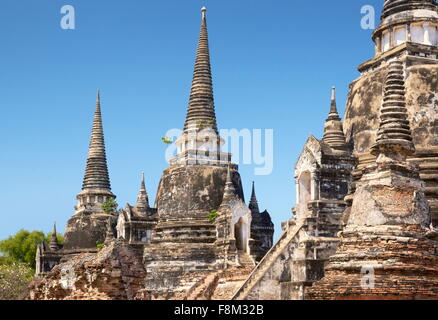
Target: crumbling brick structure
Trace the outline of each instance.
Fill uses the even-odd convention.
[[[347,227],[341,232],[341,243],[325,269],[325,277],[306,291],[306,299],[438,299],[438,232],[432,228],[429,206],[425,193],[425,184],[420,178],[418,166],[408,162],[407,157],[415,152],[408,119],[405,98],[405,79],[403,62],[397,60],[390,62],[384,88],[384,97],[380,115],[380,124],[376,141],[371,150],[372,154],[377,158],[376,163],[369,165],[363,169],[363,174],[356,186]]]
[[[123,210],[111,212],[105,209],[104,203],[116,197],[111,191],[106,158],[101,111],[100,93],[98,93],[94,120],[82,192],[78,196],[78,204],[75,213],[67,224],[64,247],[41,244],[37,256],[37,274],[52,281],[41,281],[31,295],[36,299],[63,295],[50,292],[59,277],[60,268],[55,267],[59,262],[62,269],[71,263],[81,269],[104,243],[106,247],[116,239],[118,244],[143,261],[146,273],[138,275],[143,284],[142,296],[154,299],[172,299],[185,297],[188,290],[199,291],[198,284],[207,283],[219,272],[238,267],[238,278],[252,269],[272,245],[274,228],[268,212],[259,213],[254,192],[250,208],[245,204],[242,184],[237,165],[231,162],[231,154],[222,152],[221,148],[225,141],[219,135],[215,112],[206,17],[206,9],[202,8],[202,21],[189,104],[182,136],[175,142],[179,150],[163,174],[159,185],[154,208],[150,206],[143,175],[136,206],[127,205]],[[134,296],[103,290],[107,298],[119,299],[123,296],[130,299]],[[85,284],[93,293],[93,287],[97,282]],[[70,291],[64,296],[72,297]]]

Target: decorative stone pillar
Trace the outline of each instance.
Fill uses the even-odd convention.
[[[406,29],[407,27],[406,32],[406,42],[410,42],[411,40],[411,25],[409,24],[407,24]]]
[[[319,199],[319,191],[318,184],[319,186],[318,180],[318,176],[316,172],[312,170],[311,175],[311,182],[310,180],[311,186],[311,200],[314,201]]]

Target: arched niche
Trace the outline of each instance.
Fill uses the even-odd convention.
[[[250,253],[249,244],[251,225],[251,212],[242,201],[238,201],[232,205],[233,219],[232,217],[231,222],[230,229],[232,237],[236,240],[236,246],[237,250],[245,252],[249,254]]]
[[[248,236],[245,231],[245,223],[242,218],[235,224],[234,229],[234,233],[236,242],[236,246],[237,250],[242,251],[246,251],[248,240]]]

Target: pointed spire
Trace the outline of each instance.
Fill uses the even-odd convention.
[[[330,108],[330,112],[327,119],[325,124],[324,131],[323,141],[327,143],[331,147],[335,149],[345,149],[346,145],[345,135],[344,135],[342,122],[337,110],[335,87],[332,87],[331,102]]]
[[[142,177],[140,189],[138,194],[136,207],[139,209],[144,209],[142,210],[149,209],[149,203],[148,196],[145,184],[144,172],[142,172]]]
[[[89,189],[97,189],[110,191],[111,189],[107,165],[105,146],[101,112],[100,97],[100,91],[97,92],[96,107],[94,118],[92,132],[89,148],[86,170],[83,182],[82,190]]]
[[[145,183],[144,172],[142,172],[141,188],[142,191],[146,191]]]
[[[331,105],[330,109],[330,113],[329,117],[331,115],[335,116],[336,115],[338,119],[339,117],[339,115],[337,109],[336,99],[336,95],[335,91],[336,89],[334,85],[332,88]]]
[[[407,113],[405,97],[405,89],[404,70],[403,63],[399,60],[390,62],[388,74],[385,81],[383,99],[383,103],[380,112],[380,123],[376,141],[371,150],[372,154],[377,156],[381,154],[395,153],[405,159],[407,155],[412,155],[415,151]]]
[[[49,245],[49,248],[54,251],[59,249],[59,245],[57,237],[56,224],[56,222],[55,221],[53,231],[51,237],[51,241]]]
[[[255,188],[255,184],[253,181],[252,186],[252,191],[251,198],[248,208],[249,206],[249,208],[253,214],[255,214],[260,213],[260,212],[257,199],[256,197]]]
[[[202,20],[195,65],[188,109],[184,127],[184,132],[186,133],[192,130],[197,131],[206,128],[211,128],[218,134],[215,111],[212,80],[210,60],[209,49],[207,25],[206,18],[206,10],[205,6],[202,10]]]

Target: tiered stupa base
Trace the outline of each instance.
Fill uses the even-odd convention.
[[[207,275],[220,269],[221,264],[217,257],[217,248],[214,244],[208,243],[170,243],[168,242],[157,245],[145,246],[144,262],[146,266],[147,275],[145,283],[145,290],[148,291],[152,299],[171,299],[176,297],[190,288]]]
[[[330,259],[330,264],[326,267],[324,278],[308,289],[306,293],[306,299],[313,300],[420,300],[430,299],[438,300],[438,241],[431,239],[432,235],[428,230],[418,226],[406,225],[391,226],[383,225],[384,226],[360,227],[349,226],[342,233],[342,241],[335,254]]]

